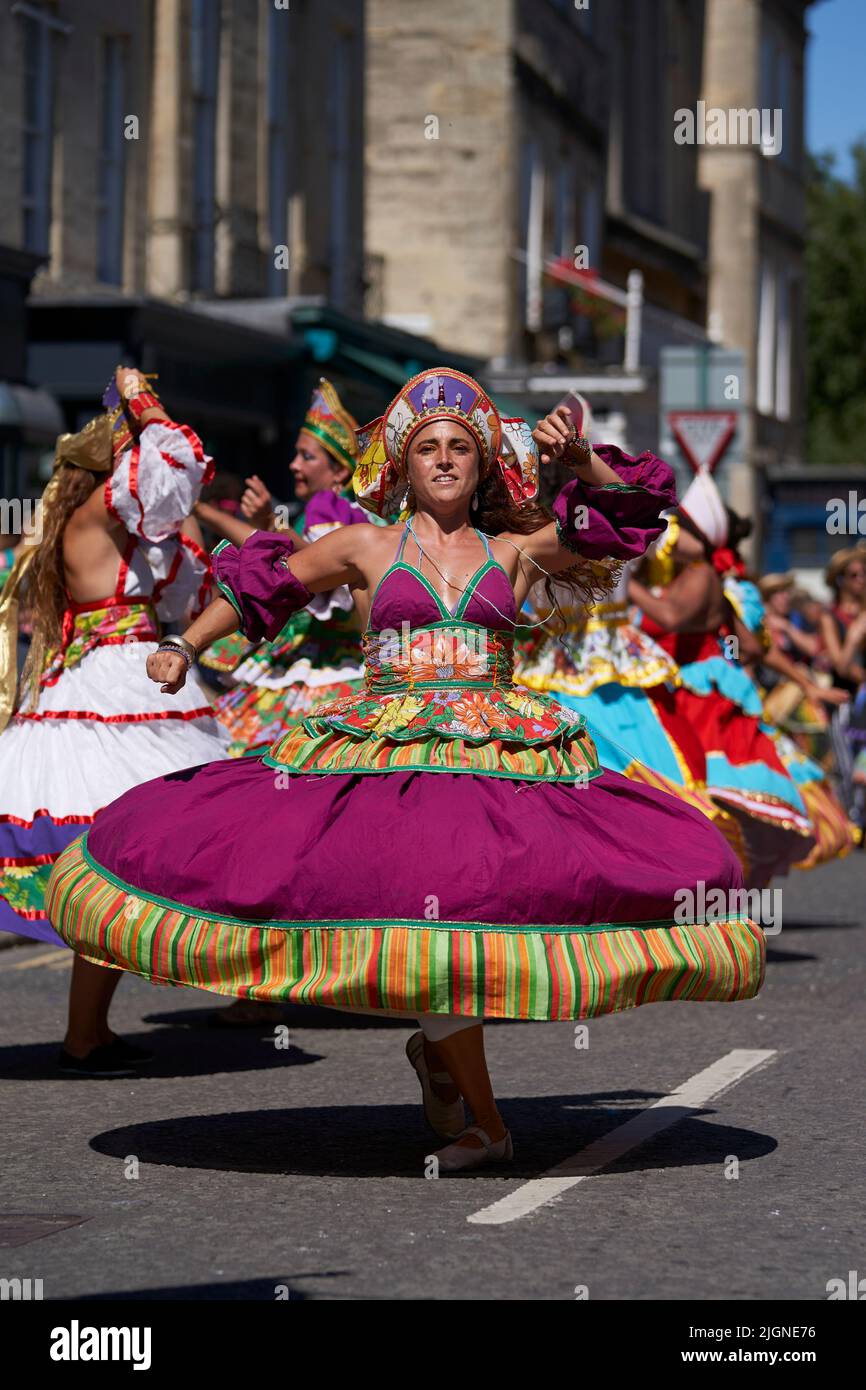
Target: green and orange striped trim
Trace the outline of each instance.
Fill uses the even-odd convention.
[[[398,1014],[441,1013],[534,1020],[587,1018],[666,1000],[730,1001],[754,997],[762,984],[765,952],[763,932],[745,917],[689,926],[670,922],[510,925],[496,923],[394,919],[331,921],[246,921],[185,906],[142,891],[106,871],[88,854],[85,835],[62,852],[50,879],[46,901],[48,915],[59,934],[85,958],[99,964],[130,970],[153,981],[193,986],[220,994]]]

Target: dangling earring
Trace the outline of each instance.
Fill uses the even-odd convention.
[[[471,509],[473,512],[477,512],[479,507],[479,503],[477,491],[473,494],[473,498],[471,504]]]
[[[409,488],[408,483],[400,505],[400,510],[402,511],[406,510],[408,506],[409,494]]]

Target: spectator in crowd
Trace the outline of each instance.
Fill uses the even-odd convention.
[[[860,755],[866,747],[866,545],[839,550],[833,557],[826,573],[827,584],[833,595],[829,609],[822,615],[821,632],[832,667],[836,684],[850,693],[851,702],[834,710],[831,722],[831,734],[843,798],[852,818],[862,829],[866,820],[865,788],[862,781],[855,781],[855,759],[860,769],[862,761]]]

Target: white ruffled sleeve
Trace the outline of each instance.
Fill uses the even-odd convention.
[[[153,579],[152,601],[162,622],[181,622],[186,626],[201,614],[211,595],[212,571],[210,556],[190,537],[178,532],[175,537],[160,543],[146,541],[141,544],[141,551],[150,568]]]
[[[105,486],[105,500],[107,508],[129,532],[151,541],[161,542],[174,535],[191,512],[202,487],[213,476],[213,460],[205,454],[200,439],[190,427],[167,420],[158,420],[145,426],[137,442],[123,454]]]

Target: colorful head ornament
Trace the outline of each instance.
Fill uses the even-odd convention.
[[[313,394],[312,401],[304,420],[303,429],[315,437],[335,460],[354,472],[358,457],[357,423],[341,403],[338,393],[330,382],[322,378]]]
[[[519,507],[534,501],[538,496],[540,467],[538,447],[532,436],[531,428],[527,421],[519,417],[503,417],[501,421],[502,429],[502,448],[498,463],[511,499]]]
[[[504,420],[482,387],[472,378],[448,367],[437,367],[411,377],[381,417],[358,431],[360,458],[352,481],[360,505],[385,517],[399,511],[407,480],[406,460],[410,443],[418,430],[437,420],[454,420],[469,432],[479,448],[481,477],[485,479],[491,468],[498,465],[512,500],[519,506],[534,500],[538,490],[538,454],[528,426],[523,420]]]
[[[673,581],[676,571],[674,553],[680,533],[680,522],[676,512],[670,510],[667,514],[667,524],[666,529],[655,543],[648,548],[646,559],[646,574],[647,582],[650,587],[666,587]]]

